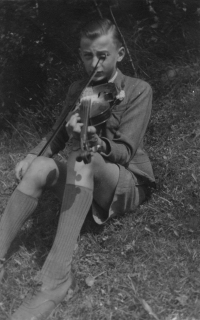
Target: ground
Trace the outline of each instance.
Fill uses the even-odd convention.
[[[200,62],[197,52],[192,54],[190,50],[190,57],[178,59],[169,61],[159,60],[160,69],[152,70],[151,76],[145,78],[153,86],[154,100],[152,114],[145,141],[145,146],[150,156],[156,177],[157,189],[153,190],[149,200],[132,213],[118,217],[101,227],[96,225],[88,215],[74,252],[73,268],[79,287],[78,293],[68,302],[63,302],[51,316],[50,320],[129,320],[143,320],[147,319],[166,320],[200,320],[200,218],[199,214],[200,158]],[[46,193],[41,200],[38,208],[33,217],[26,223],[13,245],[6,265],[7,279],[1,286],[0,319],[4,320],[21,302],[31,287],[35,285],[34,276],[41,266],[51,246],[55,233],[59,210],[59,202],[50,194]],[[17,122],[11,121],[12,131],[2,130],[0,138],[0,212],[2,213],[10,196],[17,184],[14,173],[15,164],[39,141],[40,135],[36,126],[36,116],[29,109],[19,114]],[[149,63],[154,64],[154,53],[149,52]],[[59,154],[60,161],[65,161],[65,154]],[[72,65],[70,71],[78,65]],[[148,76],[152,69],[148,69]]]

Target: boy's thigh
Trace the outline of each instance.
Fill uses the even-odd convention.
[[[98,158],[96,159],[98,162],[97,166],[95,166],[94,175],[94,199],[100,206],[106,210],[109,208],[113,198],[115,191],[119,178],[119,167],[117,164],[106,161],[102,156],[98,155]]]

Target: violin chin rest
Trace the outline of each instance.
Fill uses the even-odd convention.
[[[118,91],[116,85],[113,83],[109,82],[107,83],[106,83],[94,86],[92,88],[94,94],[98,94],[102,93],[104,94],[108,93],[112,93],[114,97],[118,94]]]

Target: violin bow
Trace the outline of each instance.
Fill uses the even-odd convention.
[[[74,103],[71,108],[64,113],[62,118],[59,124],[52,134],[52,135],[41,150],[38,155],[39,156],[43,155],[44,152],[53,140],[65,122],[68,114],[75,108],[83,92],[90,83],[94,77],[100,60],[104,59],[107,57],[102,55],[97,62],[97,63],[89,79],[86,84],[81,91],[80,95],[79,96]],[[118,25],[114,15],[113,12],[112,8],[114,5],[112,6],[109,2],[109,0],[107,0],[108,5],[110,13],[114,23],[115,24],[118,31],[122,40],[124,46],[129,57],[129,61],[132,67],[135,76],[137,76],[137,74],[132,58],[125,39]],[[98,4],[96,0],[93,0],[95,6],[101,19],[103,19],[103,16]]]
[[[97,5],[97,1],[95,0],[93,0],[94,4],[99,15],[102,20],[103,18],[103,16],[98,4]]]
[[[66,112],[64,112],[63,116],[59,124],[54,131],[51,136],[46,143],[37,156],[41,156],[53,140],[57,134],[58,133],[65,122],[68,115],[76,106],[79,101],[79,100],[81,96],[84,91],[89,85],[93,79],[96,73],[99,63],[101,60],[105,60],[106,56],[105,54],[102,54],[102,56],[100,56],[98,60],[90,77],[87,82],[82,89],[80,94],[71,107],[72,108],[67,109]]]

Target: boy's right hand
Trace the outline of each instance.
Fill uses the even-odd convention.
[[[80,121],[81,119],[78,113],[74,113],[69,119],[69,120],[66,125],[66,130],[70,138],[79,139],[80,141],[80,136],[81,128],[83,125]]]
[[[33,161],[37,156],[37,155],[32,154],[28,154],[24,159],[17,163],[17,164],[15,168],[15,174],[17,179],[20,180],[21,180],[29,167]]]

